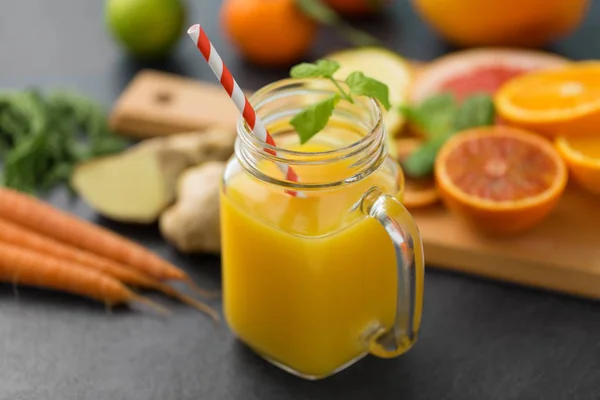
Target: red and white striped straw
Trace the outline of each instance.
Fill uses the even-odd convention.
[[[224,63],[204,31],[200,24],[195,24],[189,28],[187,32],[190,37],[205,59],[221,84],[233,101],[254,134],[262,141],[274,147],[276,146],[274,139],[269,133],[261,120]],[[298,182],[298,176],[290,166],[286,164],[277,162],[276,164],[287,180],[294,182]],[[287,193],[300,197],[304,197],[302,193],[290,190],[286,190]],[[277,152],[272,149],[265,148],[265,151],[272,155],[277,156]]]

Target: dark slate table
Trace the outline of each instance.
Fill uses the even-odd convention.
[[[102,306],[73,297],[44,291],[20,289],[17,300],[10,286],[0,286],[0,399],[5,400],[148,400],[166,400],[409,399],[456,400],[519,399],[600,399],[600,306],[593,302],[431,269],[427,271],[422,334],[413,351],[395,360],[366,359],[336,376],[318,383],[299,380],[267,364],[229,336],[220,337],[206,318],[178,303],[163,300],[175,313],[167,320],[140,312],[120,310],[108,315]],[[186,37],[182,38],[172,58],[158,64],[144,64],[130,60],[120,52],[105,32],[102,1],[60,0],[3,0],[0,5],[0,86],[21,88],[34,83],[46,88],[64,87],[77,89],[109,105],[139,68],[148,66],[208,80],[215,79]],[[414,15],[408,2],[400,0],[389,18],[362,23],[391,47],[412,58],[427,60],[451,49],[430,32]],[[285,75],[285,71],[265,71],[246,64],[231,51],[219,30],[216,18],[219,1],[189,1],[191,22],[203,22],[237,79],[252,90]],[[141,229],[98,221],[153,249],[189,271],[198,282],[215,289],[221,283],[218,257],[192,257],[180,255],[162,242],[155,227]],[[554,45],[553,50],[577,59],[600,57],[600,4],[595,3],[585,23],[573,36]],[[89,208],[78,202],[69,204],[65,192],[57,191],[49,198],[56,205],[90,219],[97,219]],[[344,42],[325,29],[314,51],[313,57],[344,46]]]

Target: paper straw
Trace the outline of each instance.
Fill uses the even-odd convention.
[[[195,24],[189,28],[187,32],[190,37],[209,65],[213,72],[240,112],[254,134],[262,141],[274,147],[276,146],[274,139],[269,133],[237,83],[202,28],[200,24]],[[282,163],[276,162],[276,164],[287,180],[294,182],[298,182],[298,176],[289,165]],[[286,189],[286,193],[299,197],[305,197],[302,193]],[[263,149],[273,156],[277,156],[277,152],[269,148]]]

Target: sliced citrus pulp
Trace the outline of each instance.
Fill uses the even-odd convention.
[[[538,71],[515,78],[508,82],[496,93],[495,104],[501,117],[512,125],[530,129],[551,136],[583,136],[598,135],[600,127],[600,62],[589,61],[574,63],[556,70]]]
[[[408,208],[422,208],[437,203],[440,198],[439,193],[435,186],[435,182],[433,178],[429,179],[413,179],[405,175],[405,185],[402,199],[404,205]],[[413,152],[422,144],[423,140],[415,138],[399,138],[395,140],[398,151],[397,159],[400,164]]]
[[[476,128],[459,133],[448,140],[441,149],[436,159],[435,172],[436,183],[442,199],[450,210],[463,217],[466,221],[487,234],[508,235],[521,233],[536,225],[544,219],[556,205],[564,190],[567,182],[567,169],[560,156],[549,141],[538,135],[521,129],[504,126],[493,126],[482,128]]]
[[[341,67],[334,75],[335,79],[344,80],[351,72],[359,71],[388,85],[391,107],[389,111],[383,111],[383,119],[388,138],[387,142],[389,154],[396,158],[397,151],[393,138],[399,134],[404,124],[404,117],[397,111],[398,107],[406,101],[409,85],[414,76],[411,66],[398,54],[386,49],[377,47],[362,47],[353,49],[340,51],[329,55],[324,58],[339,62]]]
[[[411,103],[418,104],[434,94],[442,92],[452,92],[459,101],[472,94],[480,92],[493,94],[507,81],[515,77],[531,71],[545,69],[561,67],[565,65],[570,61],[562,57],[541,51],[499,48],[479,48],[457,51],[441,57],[430,63],[420,71],[410,87],[409,99]]]
[[[600,194],[600,136],[589,138],[570,138],[560,137],[556,139],[555,144],[558,151],[569,167],[573,180],[586,189],[596,194]]]

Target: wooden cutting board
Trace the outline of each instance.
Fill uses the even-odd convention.
[[[420,228],[425,247],[425,257],[428,265],[590,298],[600,298],[600,197],[586,193],[574,185],[570,185],[556,210],[541,225],[519,238],[501,239],[487,238],[474,231],[441,205],[412,212]],[[222,126],[234,130],[238,114],[225,92],[216,84],[205,83],[154,71],[142,71],[131,83],[116,103],[111,118],[112,128],[137,137],[162,135],[185,130],[201,129],[211,126]]]

